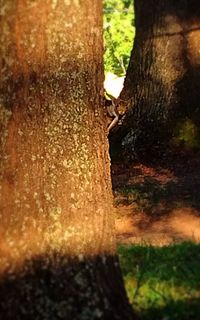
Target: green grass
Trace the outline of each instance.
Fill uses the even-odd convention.
[[[173,320],[177,319],[184,320],[200,320],[200,245],[186,242],[187,243],[178,244],[165,247],[139,246],[140,245],[124,246],[118,248],[119,257],[128,296],[133,307],[144,320]]]

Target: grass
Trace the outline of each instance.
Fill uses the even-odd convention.
[[[164,247],[155,247],[143,245],[120,246],[118,250],[121,267],[123,274],[127,293],[131,303],[143,320],[173,320],[177,319],[184,320],[200,320],[200,245],[190,242],[186,242],[181,244],[176,244]]]

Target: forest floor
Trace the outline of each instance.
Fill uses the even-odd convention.
[[[161,246],[177,243],[184,241],[194,241],[200,244],[200,153],[194,153],[187,151],[176,150],[164,155],[158,160],[147,162],[140,162],[129,164],[116,163],[112,164],[112,179],[115,205],[116,209],[116,230],[118,243],[123,244],[147,244]]]

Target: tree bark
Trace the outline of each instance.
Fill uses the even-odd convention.
[[[0,127],[1,131],[0,150],[0,277],[0,312],[2,319],[85,319],[133,319],[134,317],[126,296],[116,254],[114,230],[114,217],[106,128],[104,123],[103,94],[102,32],[101,1],[84,0],[58,1],[5,0],[1,2],[1,30]]]
[[[199,126],[199,120],[200,110],[199,106],[200,96],[200,71],[199,67],[200,55],[200,25],[199,21],[200,13],[200,5],[198,0],[185,0],[181,1],[165,0],[164,1],[154,0],[147,1],[143,0],[135,0],[135,13],[136,35],[134,44],[121,97],[128,105],[128,111],[124,121],[124,124],[114,139],[121,139],[122,143],[129,153],[137,152],[142,149],[148,156],[153,149],[163,143],[166,148],[166,141],[173,136],[178,122],[182,119],[190,118]]]

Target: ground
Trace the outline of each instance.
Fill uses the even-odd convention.
[[[142,161],[132,164],[112,163],[112,178],[116,211],[116,225],[117,239],[119,243],[140,243],[151,244],[161,246],[179,242],[191,240],[200,243],[200,152],[193,152],[185,150],[171,150],[158,160],[146,162]]]

